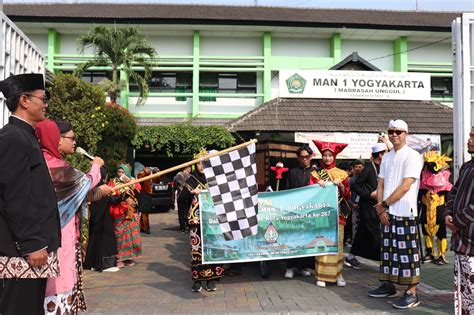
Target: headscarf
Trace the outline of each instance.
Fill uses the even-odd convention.
[[[119,166],[119,170],[120,169],[124,170],[125,174],[128,178],[132,178],[131,171],[128,165],[124,164],[120,164]]]
[[[36,135],[38,139],[44,156],[49,168],[53,167],[64,166],[67,165],[63,158],[58,149],[60,138],[60,131],[57,124],[52,120],[47,119],[35,124]]]
[[[346,147],[349,145],[345,143],[327,142],[317,140],[313,140],[314,143],[322,155],[324,153],[323,152],[327,150],[331,151],[334,157],[334,161],[329,165],[327,165],[321,160],[320,164],[322,168],[329,169],[334,168],[336,165],[336,158],[339,153]]]
[[[35,124],[36,133],[51,175],[57,198],[61,224],[61,228],[68,224],[77,212],[81,211],[84,219],[88,217],[86,206],[86,195],[89,190],[92,181],[82,172],[74,168],[65,161],[59,152],[58,148],[60,137],[60,131],[58,125],[53,120],[45,120]]]

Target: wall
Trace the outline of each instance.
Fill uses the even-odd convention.
[[[356,51],[360,56],[380,69],[386,71],[393,71],[393,57],[391,56],[393,53],[393,41],[380,41],[358,40],[346,40],[342,39],[342,59],[346,58],[346,57]],[[385,58],[374,60],[369,59],[381,57],[382,56],[390,56]]]

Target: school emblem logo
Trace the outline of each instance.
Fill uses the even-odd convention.
[[[288,78],[286,81],[287,86],[289,93],[294,94],[302,94],[304,91],[306,84],[307,81],[301,76],[299,74],[295,73],[295,74]]]
[[[275,227],[271,222],[268,226],[264,235],[264,237],[268,244],[272,244],[277,242],[279,235]]]

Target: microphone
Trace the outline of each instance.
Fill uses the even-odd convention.
[[[89,153],[87,151],[80,147],[77,147],[76,150],[76,152],[89,159],[90,160],[94,160],[94,157]]]

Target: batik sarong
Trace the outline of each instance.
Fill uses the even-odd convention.
[[[454,299],[455,313],[456,315],[467,314],[474,314],[474,257],[463,255],[456,254],[454,264]]]
[[[389,215],[390,223],[388,226],[382,225],[382,240],[379,275],[379,281],[387,281],[404,285],[418,284],[420,281],[420,261],[418,245],[418,235],[416,229],[416,223],[415,218],[401,217]]]

